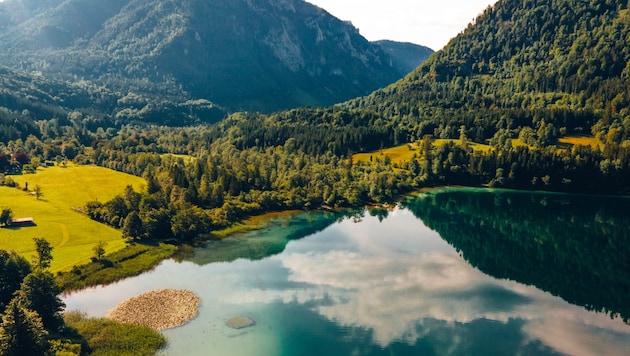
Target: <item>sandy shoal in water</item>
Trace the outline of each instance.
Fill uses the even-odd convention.
[[[147,326],[157,330],[161,330],[182,325],[196,316],[198,312],[198,308],[200,304],[200,300],[193,292],[186,290],[163,289],[150,291],[123,301],[107,313],[106,317],[120,322],[137,324]]]

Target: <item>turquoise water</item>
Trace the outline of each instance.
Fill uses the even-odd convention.
[[[242,234],[223,242],[212,243],[187,262],[165,261],[152,271],[112,285],[84,290],[64,298],[68,310],[80,309],[99,317],[123,300],[152,289],[169,288],[193,290],[203,301],[197,317],[183,326],[163,331],[170,343],[163,355],[481,355],[630,354],[630,326],[621,320],[628,317],[626,301],[630,286],[627,263],[629,240],[626,221],[629,200],[516,193],[510,192],[482,192],[456,190],[421,195],[408,199],[393,210],[338,213],[309,212],[272,221],[266,229]],[[239,330],[229,329],[223,321],[242,314],[256,321],[256,326]]]

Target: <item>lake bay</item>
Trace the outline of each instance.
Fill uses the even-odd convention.
[[[87,289],[63,297],[68,310],[84,310],[91,316],[101,316],[122,301],[152,289],[170,288],[191,290],[199,296],[202,304],[197,317],[185,325],[164,331],[169,343],[162,355],[440,355],[449,354],[474,355],[500,354],[549,355],[630,355],[630,312],[628,297],[630,290],[630,216],[630,199],[620,198],[472,189],[444,189],[425,192],[406,198],[394,208],[335,212],[311,211],[276,217],[263,229],[239,234],[196,250],[194,255],[183,259],[163,261],[155,270],[111,285]],[[234,316],[246,316],[257,322],[254,326],[236,331],[223,323]]]

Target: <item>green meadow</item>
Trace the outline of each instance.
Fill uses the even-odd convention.
[[[367,162],[378,157],[382,158],[388,156],[393,164],[399,164],[411,159],[415,154],[420,157],[420,151],[417,143],[409,143],[401,145],[371,152],[354,154],[352,157],[354,163],[361,162]],[[560,149],[570,148],[574,145],[582,145],[602,149],[603,145],[597,138],[590,136],[566,136],[558,139],[558,145]],[[492,146],[485,144],[470,142],[467,143],[474,152],[488,152],[492,150]],[[452,141],[457,145],[461,145],[461,140],[457,139],[434,139],[432,142],[433,147],[438,147],[446,144]],[[528,145],[519,139],[512,139],[511,142],[513,147],[522,146],[533,147]]]
[[[0,209],[10,208],[13,213],[13,218],[32,217],[36,226],[4,228],[0,229],[0,249],[13,250],[30,259],[36,254],[33,237],[45,238],[53,248],[53,259],[51,271],[55,272],[69,269],[73,266],[89,262],[94,253],[93,248],[99,240],[107,243],[106,252],[110,253],[125,247],[125,242],[121,236],[121,232],[106,225],[94,221],[72,208],[82,207],[89,201],[97,200],[105,202],[122,193],[127,185],[132,185],[135,191],[145,190],[146,182],[141,178],[100,167],[69,164],[66,168],[58,166],[38,169],[35,174],[28,174],[10,177],[19,184],[19,188],[0,187]],[[31,193],[23,190],[27,183],[31,192],[38,184],[43,194],[39,200]]]
[[[565,137],[559,138],[559,142],[560,146],[566,145],[568,146],[579,145],[586,146],[590,146],[594,149],[603,149],[604,144],[595,137],[591,136],[569,136]]]
[[[409,143],[376,151],[364,153],[358,153],[353,155],[353,162],[369,162],[370,158],[375,159],[378,157],[383,158],[384,156],[388,156],[393,164],[399,164],[409,160],[413,157],[413,155],[421,156],[421,153],[417,144]],[[452,141],[456,144],[461,145],[461,140],[457,139],[433,139],[432,144],[435,148],[446,144]],[[491,150],[491,146],[472,142],[468,142],[469,146],[475,151],[481,151],[486,152]]]

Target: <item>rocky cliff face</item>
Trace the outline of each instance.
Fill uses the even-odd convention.
[[[129,88],[135,91],[161,92],[207,99],[234,110],[255,110],[270,111],[302,105],[327,105],[367,94],[402,77],[408,70],[378,45],[370,43],[349,23],[338,20],[322,9],[300,0],[111,0],[106,2],[94,0],[52,0],[35,2],[30,0],[7,0],[0,4],[0,20],[7,19],[4,27],[0,27],[0,62],[21,69],[74,80],[85,79],[117,88]]]

